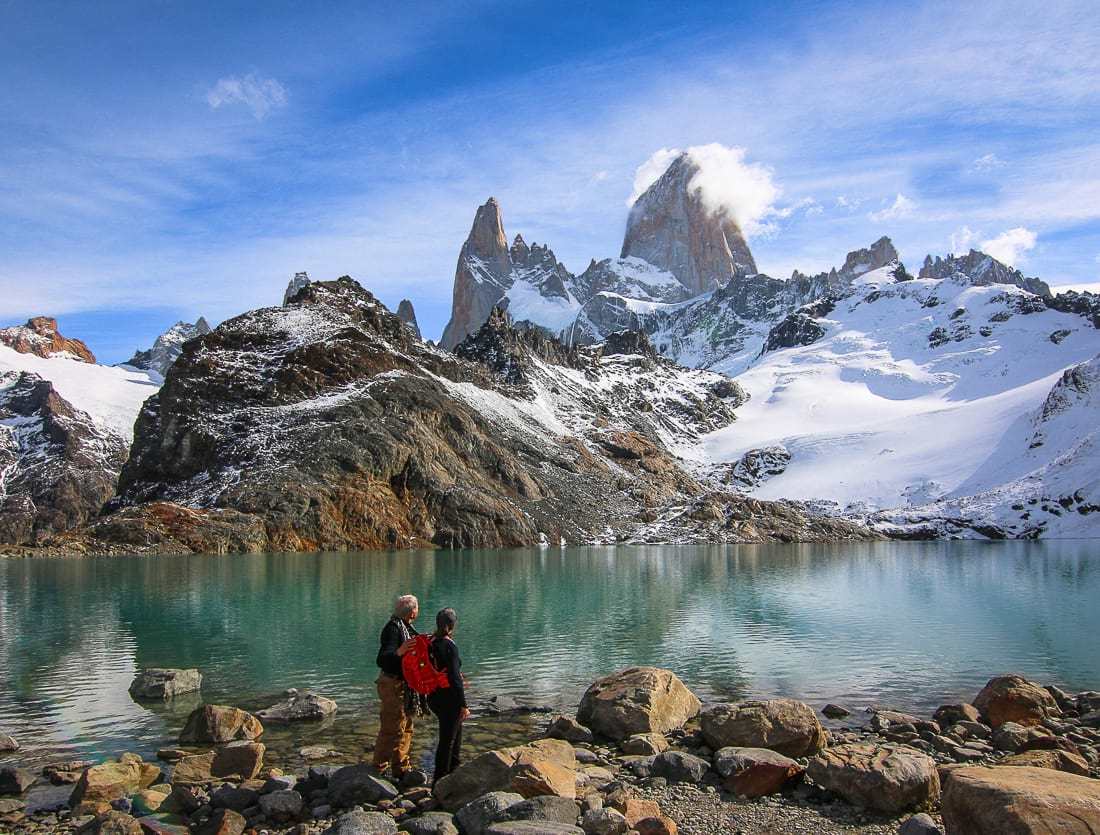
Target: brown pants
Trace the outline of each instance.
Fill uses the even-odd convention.
[[[380,704],[380,725],[373,756],[373,765],[381,771],[388,765],[392,767],[392,775],[399,776],[411,769],[410,752],[414,726],[413,717],[405,711],[405,685],[404,680],[382,673],[376,681]]]

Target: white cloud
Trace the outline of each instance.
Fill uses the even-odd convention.
[[[206,95],[207,101],[211,108],[218,109],[225,105],[242,104],[249,108],[257,120],[263,120],[272,110],[287,105],[288,95],[286,89],[275,78],[263,78],[252,72],[244,76],[229,76],[219,79]]]
[[[635,172],[632,193],[625,203],[628,207],[632,206],[643,193],[655,182],[661,177],[671,164],[681,153],[680,149],[668,148],[661,148],[650,156],[646,161],[639,165]]]
[[[916,202],[898,192],[892,204],[877,212],[869,213],[868,217],[873,221],[878,222],[903,218],[912,215],[916,207]]]
[[[975,159],[971,166],[971,170],[979,172],[987,172],[999,168],[1004,167],[1007,163],[999,158],[995,153],[988,153],[976,159]]]
[[[842,194],[836,197],[835,203],[836,207],[846,209],[853,211],[857,209],[865,202],[863,198],[853,198]]]
[[[949,251],[954,254],[967,253],[977,238],[977,234],[967,226],[963,227],[950,235]]]
[[[690,190],[699,192],[705,206],[713,213],[726,212],[737,222],[747,237],[775,232],[774,226],[767,223],[767,217],[787,217],[799,208],[809,207],[816,202],[807,197],[792,207],[781,209],[774,205],[782,190],[774,182],[771,170],[762,164],[745,162],[746,149],[712,143],[688,148],[686,152],[699,169],[688,184]],[[678,149],[661,148],[635,171],[634,190],[626,205],[632,205],[668,168],[671,163],[683,152]]]
[[[1023,254],[1035,247],[1037,238],[1036,234],[1024,227],[1018,227],[1007,230],[994,238],[982,241],[980,249],[1008,266],[1015,266],[1017,262],[1022,259]]]

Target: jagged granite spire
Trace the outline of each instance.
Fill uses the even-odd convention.
[[[693,294],[703,293],[735,277],[756,274],[757,267],[737,221],[726,210],[713,211],[705,204],[700,188],[693,184],[701,169],[690,153],[685,152],[676,158],[663,175],[642,194],[631,209],[621,254],[623,258],[636,256],[672,274]]]
[[[993,284],[1007,284],[1016,286],[1046,298],[1051,298],[1052,294],[1048,285],[1040,279],[1026,276],[1018,270],[1003,263],[983,252],[972,249],[964,256],[949,255],[945,258],[926,256],[919,274],[919,278],[930,278],[941,279],[959,275],[964,276],[973,286],[985,286]]]
[[[490,197],[487,202],[478,208],[472,227],[459,255],[454,284],[451,318],[443,332],[441,343],[444,348],[453,349],[469,334],[475,332],[488,317],[491,310],[512,284],[509,249],[504,232],[500,206],[495,198]]]
[[[398,318],[413,331],[418,338],[423,338],[419,328],[414,308],[412,302],[408,299],[402,299],[398,305],[397,314]]]

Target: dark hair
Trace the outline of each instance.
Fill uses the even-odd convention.
[[[439,611],[436,616],[437,633],[442,636],[454,630],[457,621],[457,614],[453,608],[448,607]]]

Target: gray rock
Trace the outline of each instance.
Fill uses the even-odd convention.
[[[620,748],[624,754],[647,756],[660,754],[667,750],[669,746],[668,741],[663,734],[651,733],[636,734],[629,737],[621,743]]]
[[[311,283],[307,272],[302,271],[296,273],[289,282],[284,292],[283,305],[286,306],[291,299]]]
[[[260,795],[259,804],[265,815],[274,820],[286,820],[297,817],[303,809],[303,798],[297,791],[286,789],[281,789],[268,794]]]
[[[324,831],[323,835],[395,835],[398,831],[397,824],[389,815],[379,812],[369,812],[358,809],[341,816],[334,824]]]
[[[581,829],[588,835],[624,835],[631,829],[624,815],[616,810],[608,808],[603,808],[586,812],[580,822]]]
[[[679,751],[667,751],[655,756],[651,773],[657,776],[663,777],[672,782],[683,782],[698,783],[703,779],[709,769],[710,765],[705,759]]]
[[[835,704],[830,703],[824,706],[821,711],[823,715],[829,718],[836,719],[842,718],[850,715],[850,711],[843,707]]]
[[[337,705],[335,701],[309,691],[290,690],[287,693],[288,699],[257,712],[256,716],[266,723],[288,723],[298,721],[321,720],[337,712]]]
[[[453,821],[453,817],[449,812],[431,811],[402,822],[399,827],[400,831],[409,833],[411,835],[459,835],[459,831]]]
[[[996,750],[1015,753],[1029,738],[1029,729],[1014,722],[1005,722],[992,734],[992,742]]]
[[[493,791],[478,797],[461,807],[454,815],[454,821],[462,835],[483,835],[486,829],[496,816],[510,807],[524,800],[523,796],[515,792]]]
[[[930,815],[923,813],[911,817],[903,823],[899,829],[898,835],[943,835],[943,830],[938,826]]]
[[[20,745],[17,740],[13,737],[4,733],[0,732],[0,752],[10,752],[20,750]]]
[[[543,821],[512,821],[492,824],[485,831],[485,835],[584,835],[584,831],[579,826]]]
[[[240,812],[257,804],[259,799],[259,793],[251,789],[235,786],[231,784],[224,784],[213,792],[210,797],[210,805],[216,808],[225,808]]]
[[[582,725],[573,718],[565,716],[557,716],[551,722],[545,735],[550,738],[561,739],[573,743],[592,743],[594,736],[592,731]]]
[[[520,820],[533,821],[549,821],[574,825],[580,814],[580,808],[576,802],[567,798],[549,795],[544,795],[531,798],[514,804],[494,815],[491,822],[516,821]]]
[[[370,765],[361,764],[346,766],[332,773],[329,778],[328,794],[333,804],[339,807],[350,807],[363,803],[375,803],[383,799],[392,800],[398,796],[398,791],[391,783],[377,776]]]
[[[31,773],[12,766],[0,767],[0,796],[22,794],[34,783],[35,779]]]

